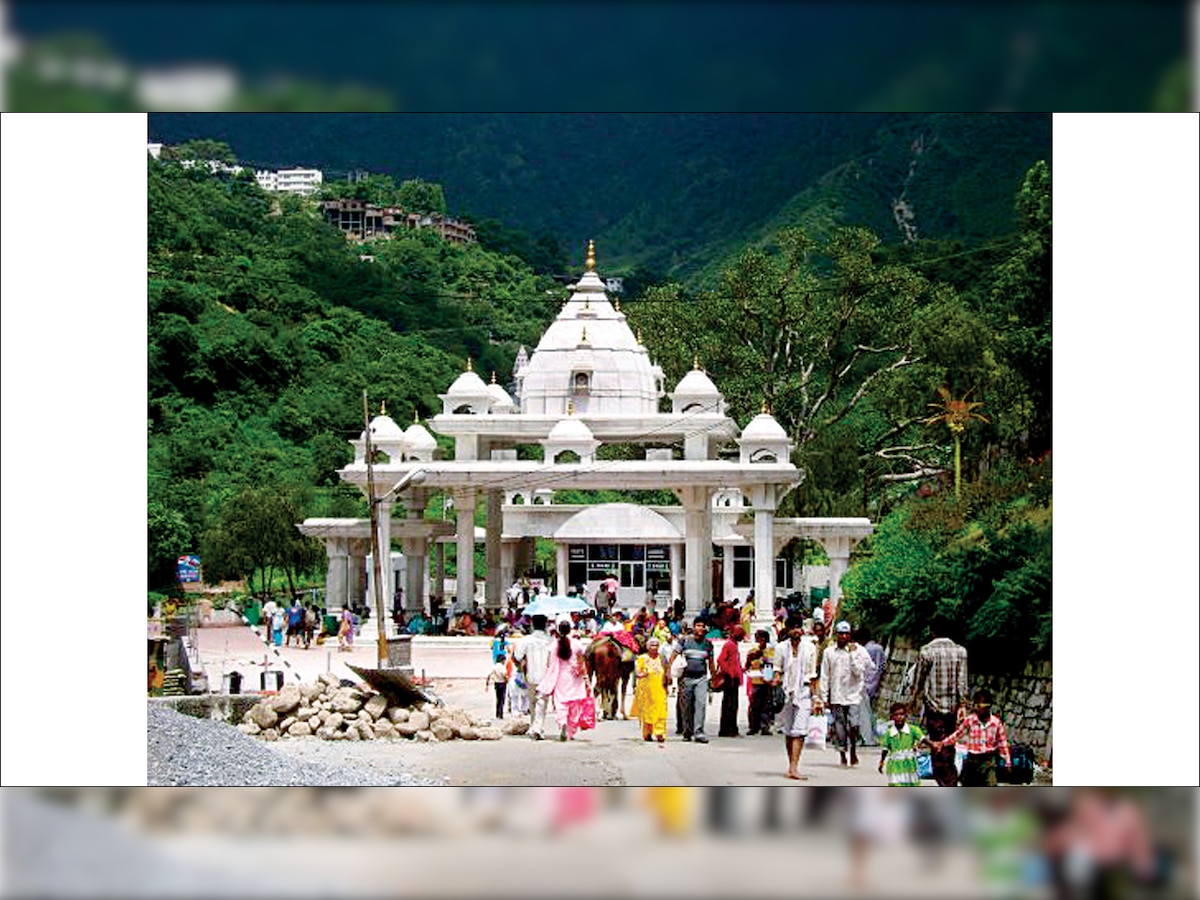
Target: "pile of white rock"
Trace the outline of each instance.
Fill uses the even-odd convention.
[[[522,734],[528,730],[528,721],[506,720],[503,727],[495,727],[490,720],[480,719],[460,709],[424,703],[412,708],[390,704],[385,696],[366,687],[344,687],[337,676],[325,672],[313,683],[298,685],[290,684],[251,707],[237,726],[238,731],[270,741],[283,737],[300,738],[313,736],[326,740],[347,740],[352,741],[402,738],[436,742],[455,740],[497,740],[506,734]]]

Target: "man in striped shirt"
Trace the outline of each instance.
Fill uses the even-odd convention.
[[[938,614],[929,625],[932,640],[921,648],[917,662],[912,695],[909,699],[909,708],[914,709],[919,700],[924,702],[924,727],[931,741],[940,741],[952,733],[963,716],[968,696],[967,671],[967,651],[948,637],[951,625],[947,617]],[[934,779],[942,786],[957,786],[958,780],[954,750],[953,746],[932,753]]]
[[[1005,767],[1011,767],[1011,756],[1005,726],[1000,718],[991,713],[992,696],[986,689],[979,689],[974,696],[974,712],[964,718],[955,731],[943,739],[933,741],[934,748],[940,750],[946,744],[952,745],[965,737],[967,756],[963,766],[962,780],[963,786],[977,786],[994,787],[997,783],[997,756],[1001,759]]]

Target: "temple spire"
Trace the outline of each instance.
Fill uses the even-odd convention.
[[[697,354],[694,358],[694,370],[699,370],[701,369],[698,358]]]
[[[381,400],[380,411],[380,415],[382,416],[386,415],[386,402]]]
[[[468,356],[466,361],[467,365],[467,371],[469,372],[473,371],[473,365],[471,357]]]
[[[595,257],[594,240],[588,240],[588,246],[585,266],[586,272],[595,272]]]

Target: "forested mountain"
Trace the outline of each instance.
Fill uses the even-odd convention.
[[[968,151],[978,137],[1010,161],[1030,138],[1003,127],[1009,118],[882,120],[852,117],[844,134],[829,120],[828,143],[852,144],[869,124],[874,155],[842,158],[760,220],[719,238],[730,253],[696,265],[693,280],[646,279],[621,305],[673,386],[698,359],[722,391],[742,426],[766,403],[796,445],[794,460],[807,477],[781,504],[780,515],[869,516],[880,524],[845,579],[847,603],[864,622],[913,634],[935,609],[954,615],[992,666],[1050,652],[1051,488],[1051,168],[1039,159],[1017,174],[1005,201],[983,202],[997,192],[986,158]],[[199,550],[208,579],[322,572],[325,556],[292,526],[307,516],[364,515],[360,493],[337,478],[362,427],[362,390],[402,423],[437,412],[438,397],[471,359],[477,370],[507,384],[518,344],[532,348],[566,294],[547,273],[558,246],[553,236],[523,243],[509,221],[481,226],[481,243],[458,246],[425,228],[359,247],[324,220],[314,200],[264,193],[251,177],[184,165],[166,156],[148,162],[148,423],[150,584],[168,585],[176,556]],[[462,211],[457,185],[375,180],[359,186]],[[687,203],[663,201],[653,209],[638,195],[637,206],[665,223],[695,218]],[[880,237],[897,223],[888,205],[897,199],[915,210],[908,239]],[[766,198],[765,180],[746,167],[745,195]],[[874,174],[888,166],[899,189],[884,192]]]
[[[397,182],[418,177],[447,186],[453,213],[479,221],[491,219],[570,248],[572,263],[582,263],[582,245],[594,237],[607,273],[624,275],[634,269],[687,282],[710,281],[728,257],[749,242],[767,238],[782,225],[798,224],[821,237],[837,224],[868,226],[889,244],[911,237],[978,243],[1015,226],[1012,199],[1023,173],[1038,159],[1050,160],[1051,119],[1047,115],[741,114],[299,115],[151,114],[150,139],[174,144],[197,137],[227,141],[241,160],[260,167],[313,166],[335,180],[357,170],[389,175]],[[901,200],[911,219],[899,227],[894,206]]]

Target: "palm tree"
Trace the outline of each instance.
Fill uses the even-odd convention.
[[[932,408],[938,410],[938,414],[924,420],[925,424],[944,422],[949,428],[955,441],[955,489],[956,503],[961,502],[961,436],[968,422],[973,419],[988,423],[989,418],[973,410],[983,405],[982,401],[969,401],[970,390],[960,399],[954,399],[948,388],[941,386],[937,391],[942,398],[942,402],[927,404]]]

